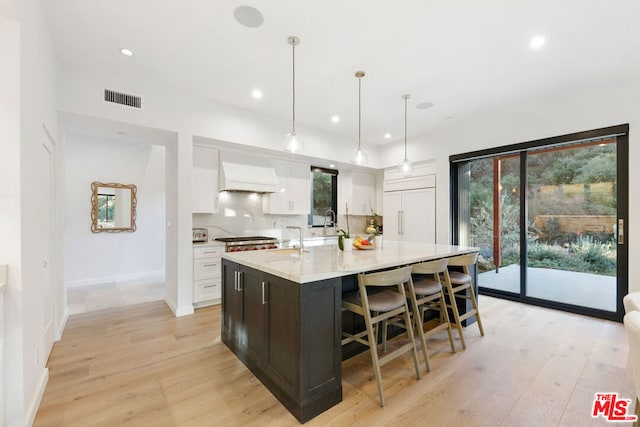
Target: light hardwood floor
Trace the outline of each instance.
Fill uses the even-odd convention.
[[[632,373],[628,365],[628,345],[622,324],[480,296],[479,302],[486,334],[481,338],[475,324],[466,329],[467,350],[451,354],[446,332],[428,341],[432,371],[417,381],[410,353],[381,368],[388,407],[381,409],[368,351],[343,363],[343,402],[308,422],[308,426],[384,426],[555,426],[626,425],[606,423],[602,418],[592,419],[590,415],[595,392],[617,392],[624,398],[634,399]],[[220,341],[220,306],[198,309],[194,315],[176,319],[162,301],[71,316],[61,341],[55,344],[49,361],[50,379],[35,421],[35,426],[295,426],[299,423]]]

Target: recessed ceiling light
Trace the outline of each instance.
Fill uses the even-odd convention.
[[[264,18],[261,12],[255,8],[246,5],[237,7],[234,11],[234,16],[237,21],[242,25],[247,27],[252,28],[260,27],[264,22]]]
[[[330,169],[331,168],[335,168],[335,164],[329,164]]]
[[[545,43],[545,38],[541,36],[536,36],[531,39],[530,46],[531,48],[536,49],[541,48]]]
[[[434,106],[435,105],[431,102],[423,102],[416,105],[416,107],[417,109],[424,110],[428,109]]]
[[[121,50],[120,48],[120,53],[125,56],[129,56],[129,57],[134,55],[134,52],[131,50],[126,48],[122,48]]]
[[[386,133],[385,135],[384,133],[384,137],[385,139],[389,139],[391,138],[391,134],[390,133]]]
[[[337,123],[340,122],[340,117],[337,115],[333,115],[331,119],[331,120],[333,123]]]
[[[261,91],[262,90],[256,89],[255,88],[252,92],[252,97],[255,99],[261,99],[263,95]]]

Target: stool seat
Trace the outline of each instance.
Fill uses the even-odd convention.
[[[461,340],[463,350],[466,346],[462,329],[462,321],[474,316],[479,329],[480,335],[484,337],[484,331],[475,295],[472,277],[469,270],[469,266],[475,265],[478,257],[478,253],[470,253],[472,254],[460,255],[449,259],[448,268],[444,275],[445,288],[449,301],[448,307],[452,310],[456,327]],[[467,310],[465,314],[460,315],[457,304],[456,299],[460,300],[466,305],[467,301],[471,301],[472,309]],[[461,267],[462,272],[458,271]]]
[[[402,295],[396,292],[388,290],[377,291],[368,291],[368,301],[370,310],[376,312],[387,312],[403,306],[405,303],[405,297]],[[357,305],[362,305],[362,301],[359,291],[345,293],[342,297],[344,301],[350,302]]]
[[[471,276],[462,272],[456,271],[449,271],[450,281],[452,285],[459,285],[463,284],[470,283],[472,280]]]
[[[446,329],[452,352],[456,351],[453,339],[451,325],[446,306],[443,287],[439,276],[447,271],[448,259],[441,259],[412,265],[412,273],[416,275],[417,279],[409,290],[409,295],[412,300],[412,304],[414,308],[414,312],[413,316],[416,324],[415,327],[421,344],[426,366],[428,372],[430,369],[427,348],[426,338],[434,335]],[[425,332],[424,329],[424,313],[428,310],[439,312],[439,324]]]
[[[414,288],[416,295],[426,296],[436,294],[441,292],[442,288],[441,284],[435,280],[431,279],[423,279],[418,281],[414,282]]]

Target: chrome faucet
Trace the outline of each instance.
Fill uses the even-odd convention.
[[[327,234],[327,214],[332,214],[332,219],[331,223],[333,227],[337,227],[336,220],[336,213],[330,208],[325,211],[323,215],[324,216],[323,233],[325,237]]]
[[[304,249],[303,243],[302,232],[302,227],[296,226],[288,226],[285,228],[295,230],[295,229],[299,230],[299,243],[300,241],[299,248],[299,253],[302,254]]]

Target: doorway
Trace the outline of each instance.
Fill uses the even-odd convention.
[[[621,320],[623,315],[622,300],[628,289],[627,274],[628,253],[625,232],[628,201],[628,125],[612,127],[460,155],[451,157],[452,172],[453,238],[454,243],[480,247],[478,286],[481,293],[603,318]]]

